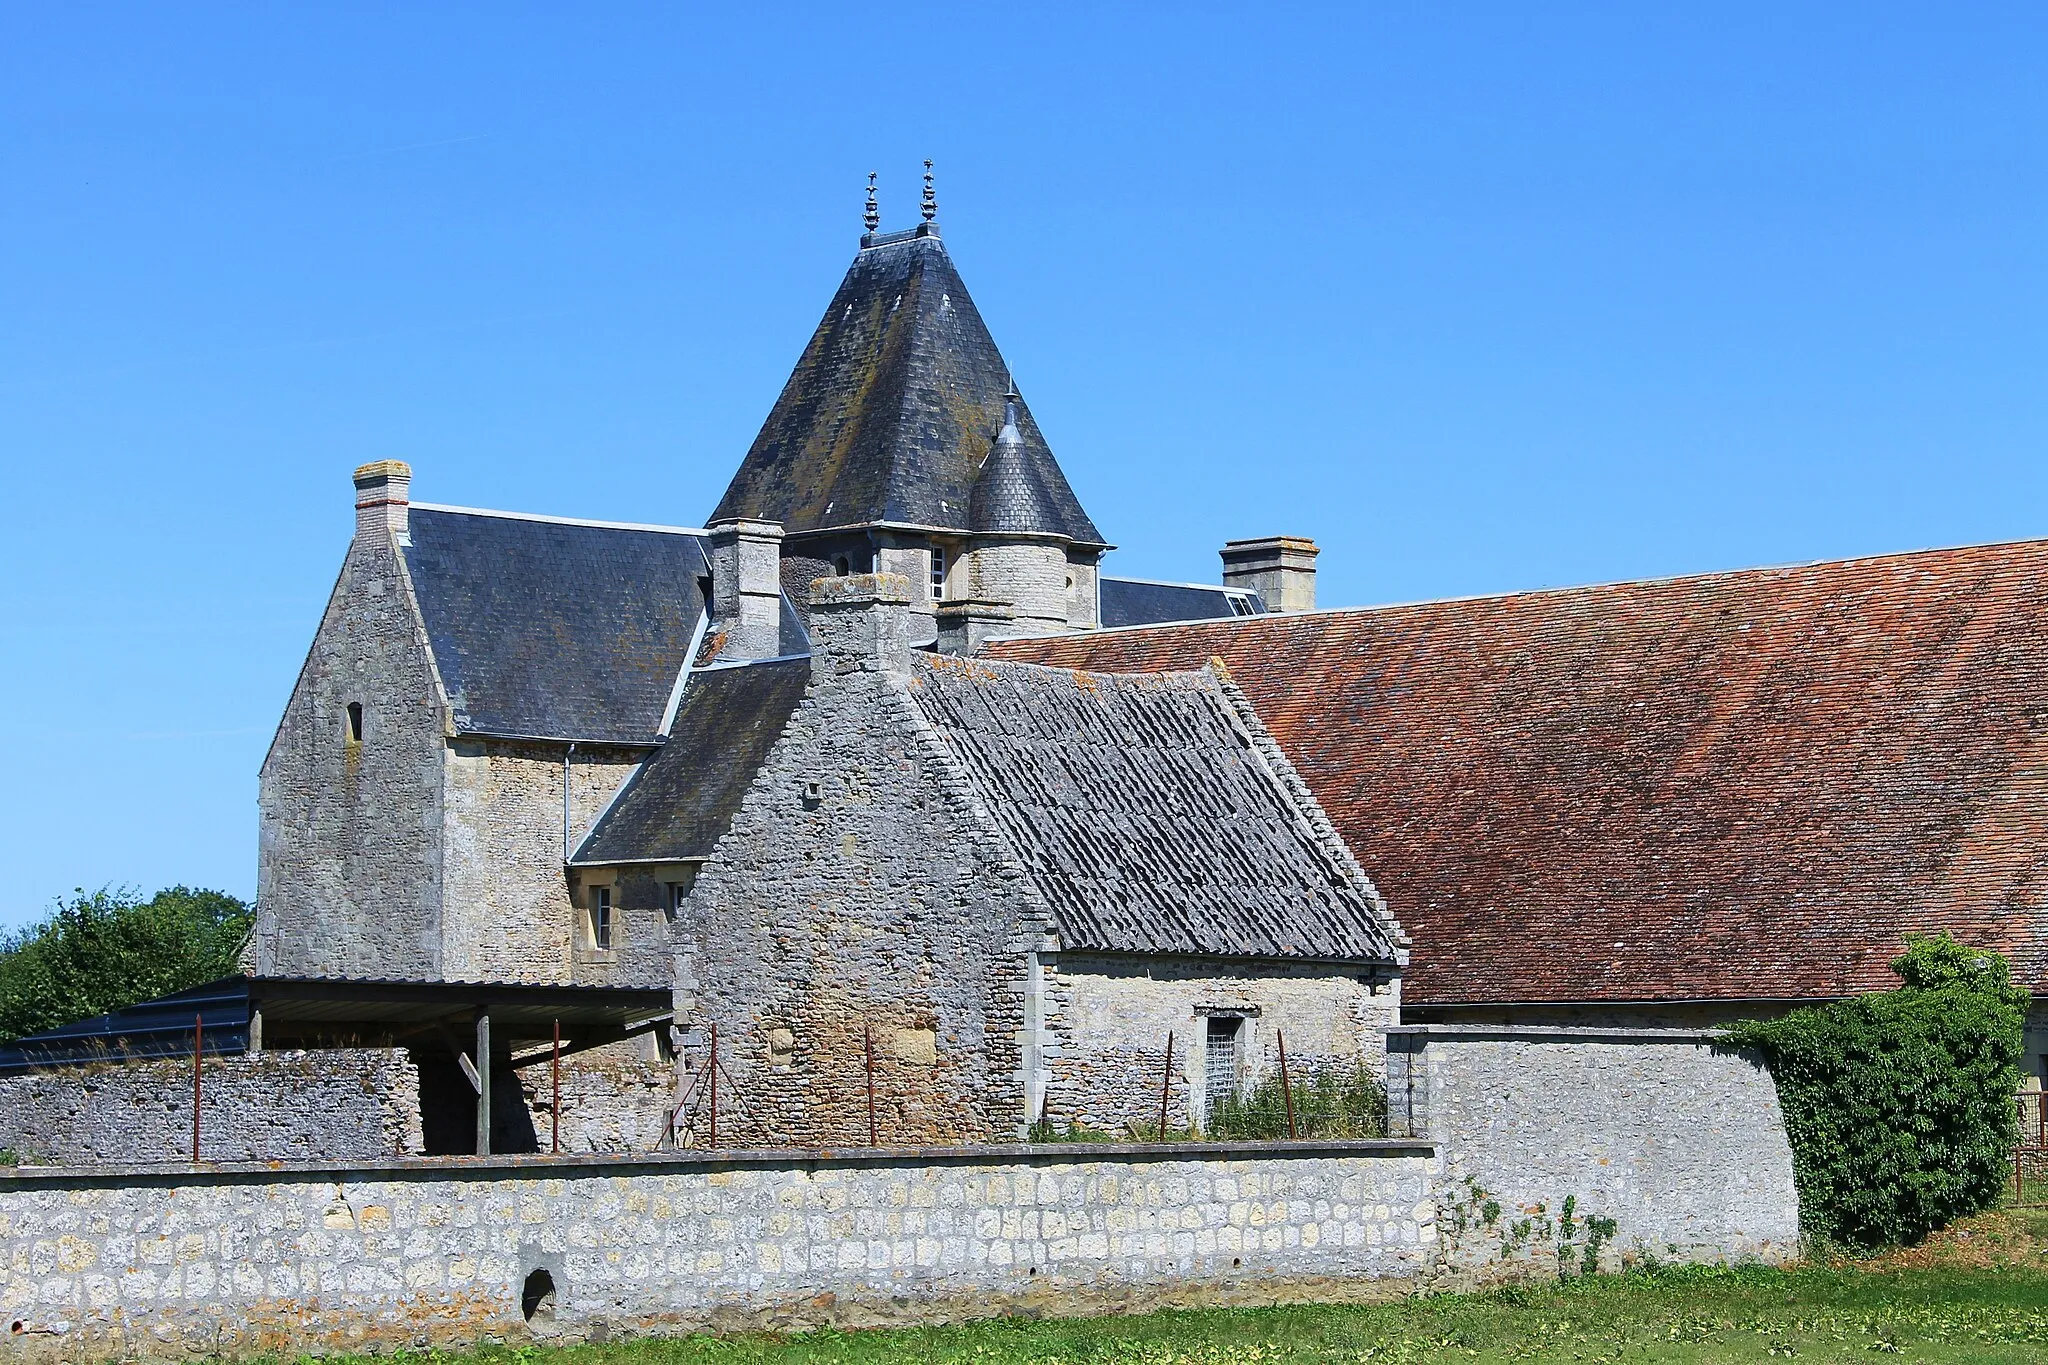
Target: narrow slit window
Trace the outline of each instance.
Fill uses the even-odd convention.
[[[359,702],[347,703],[346,710],[347,738],[350,743],[359,744],[363,741],[364,727],[363,705]]]
[[[1238,1092],[1239,1041],[1243,1020],[1231,1017],[1210,1017],[1206,1023],[1205,1098],[1210,1110]]]
[[[592,947],[601,950],[609,950],[612,945],[612,889],[608,886],[598,886],[591,889],[589,907],[589,924]]]
[[[947,599],[945,594],[947,562],[946,553],[943,549],[935,548],[931,552],[931,595],[933,601],[943,601]]]

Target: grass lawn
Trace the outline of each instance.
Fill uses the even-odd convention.
[[[633,1342],[555,1350],[534,1347],[419,1357],[445,1363],[567,1365],[803,1365],[813,1362],[975,1362],[1056,1365],[1222,1365],[1228,1362],[1499,1362],[1522,1361],[1738,1362],[1796,1358],[1819,1361],[2048,1362],[2048,1209],[1991,1213],[1939,1235],[1921,1247],[1869,1260],[1832,1262],[1788,1270],[1664,1270],[1594,1278],[1557,1286],[1412,1300],[1383,1305],[1168,1312],[1137,1317],[1031,1321],[1008,1319],[950,1328]]]

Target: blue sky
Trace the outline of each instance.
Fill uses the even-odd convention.
[[[1075,486],[1129,575],[1213,580],[1225,538],[1286,531],[1320,540],[1326,606],[1708,570],[2048,533],[2048,8],[1778,4],[929,7],[7,5],[0,13],[0,422],[8,500],[0,550],[0,698],[11,725],[0,772],[0,926],[33,917],[74,885],[195,883],[254,892],[256,772],[350,533],[348,471],[376,457],[410,460],[419,499],[581,516],[701,524],[854,251],[865,172],[880,171],[886,227],[913,223],[919,160],[935,159],[946,240]]]

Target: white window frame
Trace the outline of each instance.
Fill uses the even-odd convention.
[[[587,925],[591,947],[598,951],[611,951],[613,934],[613,888],[609,885],[594,885],[588,891]]]

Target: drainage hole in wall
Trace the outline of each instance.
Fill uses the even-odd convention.
[[[25,1320],[17,1319],[12,1322],[10,1328],[11,1334],[21,1334],[26,1332],[26,1324]]]
[[[1039,1268],[1035,1266],[1029,1268],[1028,1275],[1034,1277],[1039,1274]]]
[[[550,1324],[554,1321],[556,1308],[556,1287],[549,1272],[543,1268],[534,1270],[526,1277],[522,1294],[522,1310],[525,1320],[530,1324]]]
[[[1237,1269],[1241,1268],[1242,1264],[1241,1258],[1233,1258],[1232,1263],[1232,1268]]]

